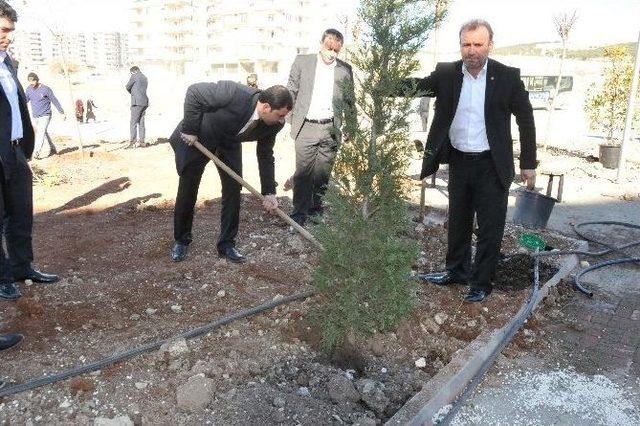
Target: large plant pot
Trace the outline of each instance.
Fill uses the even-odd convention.
[[[606,168],[610,169],[614,169],[618,168],[618,164],[620,152],[621,147],[613,145],[605,144],[600,144],[599,147],[599,162]]]

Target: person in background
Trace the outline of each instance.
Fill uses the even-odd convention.
[[[94,111],[93,113],[94,108],[97,108],[91,97],[88,97],[86,101],[86,110],[85,121],[87,124],[91,118],[94,122],[96,121],[96,117]]]
[[[145,114],[149,104],[149,100],[147,94],[148,79],[140,70],[138,66],[134,66],[130,68],[131,77],[125,87],[127,91],[131,94],[131,108],[130,131],[130,143],[128,148],[141,147],[145,147]]]
[[[344,42],[343,34],[334,29],[327,29],[322,34],[318,53],[297,56],[292,65],[287,86],[294,99],[294,105],[291,115],[291,136],[295,143],[296,167],[293,179],[293,210],[290,217],[303,227],[309,216],[320,216],[324,213],[322,199],[327,187],[335,159],[342,141],[342,125],[347,117],[355,113],[355,96],[353,90],[353,75],[351,65],[337,58]]]
[[[27,102],[31,104],[32,116],[36,124],[35,142],[33,158],[40,159],[57,153],[57,150],[48,132],[48,127],[50,123],[52,115],[51,103],[52,103],[62,116],[63,120],[67,120],[63,109],[51,88],[41,83],[37,74],[32,72],[27,77],[30,86],[26,90],[26,96]],[[48,149],[44,151],[45,141]]]
[[[246,81],[246,85],[253,88],[258,88],[258,78],[257,74],[253,73],[252,73],[248,75]]]
[[[83,123],[84,119],[84,104],[82,100],[81,99],[77,99],[75,103],[75,113],[76,119],[79,123]]]

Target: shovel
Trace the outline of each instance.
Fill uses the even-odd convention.
[[[203,154],[214,162],[217,166],[223,170],[236,181],[262,201],[266,198],[259,192],[212,153],[198,141],[196,141],[191,145],[198,149]],[[318,249],[323,250],[322,245],[303,227],[296,222],[288,215],[280,209],[276,207],[275,212],[278,216],[291,226],[305,238],[317,247]]]

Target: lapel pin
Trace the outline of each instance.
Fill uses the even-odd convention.
[[[494,76],[491,76],[490,79],[491,80],[493,81],[495,79]]]

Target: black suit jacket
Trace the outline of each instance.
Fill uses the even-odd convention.
[[[275,163],[273,152],[276,135],[282,128],[283,124],[267,125],[261,120],[249,136],[240,140],[238,133],[252,116],[255,110],[260,90],[229,81],[220,81],[216,83],[198,83],[190,86],[187,91],[184,106],[184,117],[170,137],[170,142],[174,150],[178,175],[190,165],[201,162],[204,156],[199,150],[184,143],[180,137],[180,132],[198,136],[199,141],[208,149],[214,153],[218,146],[233,147],[244,141],[255,140],[261,183],[261,193],[266,194],[276,194]]]
[[[487,66],[485,101],[485,125],[492,158],[503,185],[508,189],[515,175],[513,156],[513,142],[511,132],[511,113],[515,116],[518,127],[521,147],[520,162],[520,169],[536,169],[536,153],[535,126],[532,107],[528,98],[528,94],[520,77],[520,70],[489,59]],[[436,172],[440,163],[447,163],[451,147],[449,132],[457,107],[463,82],[462,60],[450,63],[438,63],[435,69],[428,77],[420,79],[412,79],[408,82],[414,86],[420,96],[436,97],[434,118],[429,132],[421,174],[421,179]]]
[[[1,84],[0,87],[0,159],[3,165],[3,169],[6,177],[8,178],[10,171],[7,166],[12,156],[10,143],[11,135],[11,125],[12,121],[10,104]],[[10,71],[12,72],[18,91],[19,105],[23,130],[23,137],[20,143],[26,158],[30,158],[33,152],[34,146],[34,133],[27,106],[26,99],[23,88],[18,80],[15,69],[10,64]]]

